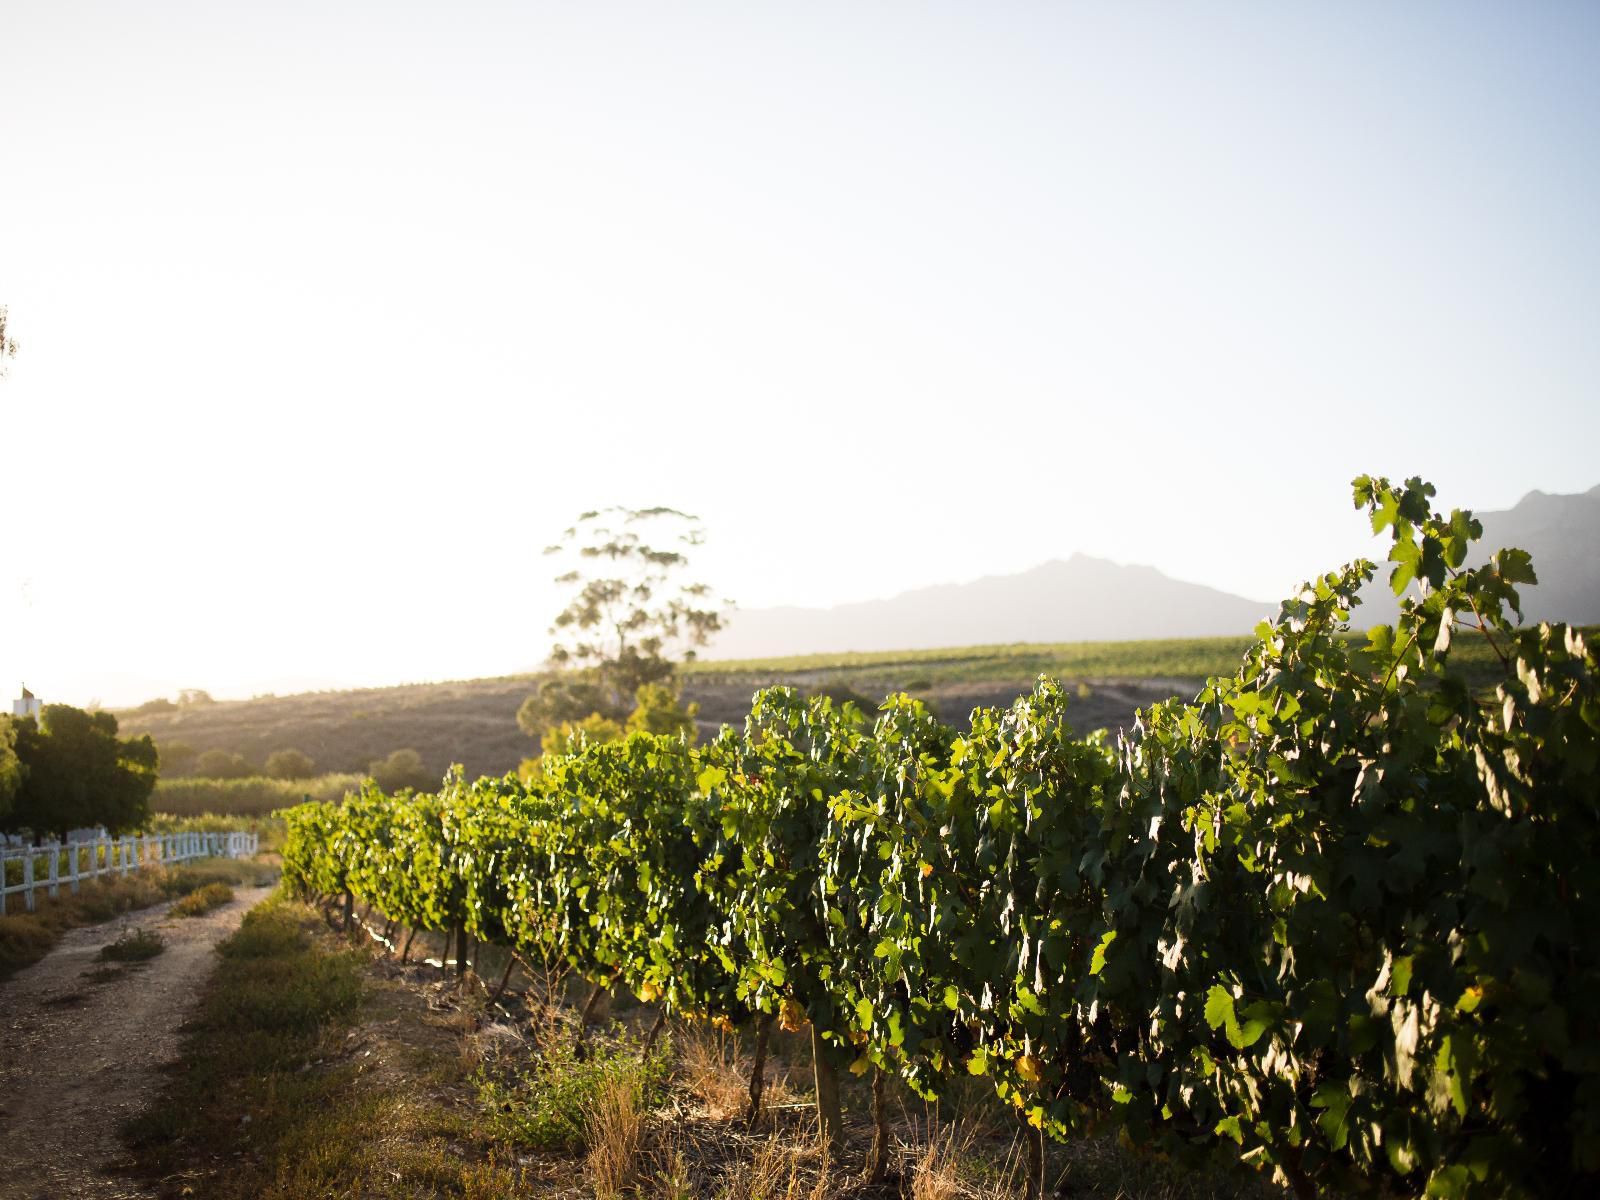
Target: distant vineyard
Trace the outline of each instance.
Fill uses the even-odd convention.
[[[237,779],[163,778],[157,782],[149,805],[154,812],[182,817],[206,815],[260,817],[307,798],[315,800],[334,800],[360,787],[363,776],[355,774],[328,774],[305,780],[281,780],[256,776]]]
[[[1398,624],[1352,640],[1343,629],[1368,562],[1322,577],[1283,605],[1231,678],[1212,680],[1194,703],[1157,705],[1120,741],[1072,735],[1066,694],[1047,680],[1007,710],[980,711],[960,735],[906,697],[892,698],[871,725],[852,707],[778,688],[757,694],[745,728],[699,748],[642,734],[553,762],[540,783],[449,776],[437,795],[362,793],[343,805],[307,804],[290,812],[285,875],[309,894],[358,896],[411,927],[446,928],[570,964],[601,985],[619,984],[685,1018],[813,1028],[823,1128],[838,1130],[833,1071],[882,1072],[933,1098],[964,1076],[987,1076],[1030,1131],[1031,1185],[1037,1189],[1041,1140],[1110,1125],[1179,1157],[1231,1150],[1311,1197],[1331,1189],[1465,1197],[1581,1194],[1600,1185],[1600,867],[1600,697],[1594,652],[1576,630],[1516,625],[1517,586],[1534,580],[1526,555],[1505,550],[1476,570],[1462,567],[1477,527],[1467,513],[1432,514],[1427,485],[1359,479],[1356,501],[1392,535],[1395,591],[1422,581],[1427,598],[1407,601]],[[1493,682],[1458,665],[1453,638],[1475,638],[1497,663]]]

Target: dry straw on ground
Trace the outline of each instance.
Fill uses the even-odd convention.
[[[631,1078],[615,1077],[602,1084],[588,1112],[588,1145],[587,1164],[597,1200],[613,1200],[632,1187],[638,1179],[646,1116]]]

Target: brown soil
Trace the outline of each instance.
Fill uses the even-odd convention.
[[[167,918],[165,904],[130,913],[114,921],[69,931],[47,957],[0,985],[0,1200],[93,1200],[150,1196],[138,1185],[106,1175],[104,1169],[123,1155],[118,1128],[151,1101],[161,1086],[161,1067],[179,1055],[179,1029],[212,968],[212,949],[270,889],[241,888],[233,902],[199,918]],[[99,949],[136,927],[158,930],[166,948],[150,961],[125,965],[98,962]]]

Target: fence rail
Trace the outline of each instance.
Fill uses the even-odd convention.
[[[126,874],[145,866],[166,865],[207,857],[252,857],[258,850],[258,836],[250,832],[188,832],[97,839],[23,847],[9,846],[0,849],[0,915],[6,914],[9,896],[22,894],[27,912],[35,911],[35,893],[42,889],[55,898],[64,884],[76,893],[81,881],[111,874]],[[20,882],[11,883],[13,876],[20,876]]]

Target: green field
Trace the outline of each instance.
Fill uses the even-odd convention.
[[[695,662],[685,668],[689,679],[819,677],[845,682],[870,680],[910,689],[937,684],[1023,681],[1043,673],[1067,680],[1150,679],[1196,680],[1233,673],[1255,640],[1253,636],[1227,637],[1096,642],[1032,643],[881,652],[849,652],[781,658]],[[1454,659],[1486,673],[1499,664],[1485,639],[1471,631],[1460,631],[1452,651]]]
[[[1047,673],[1067,677],[1199,678],[1232,671],[1252,641],[1248,636],[1227,638],[1146,640],[1117,642],[1033,643],[899,651],[830,653],[784,658],[695,662],[685,669],[691,678],[708,675],[744,675],[777,676],[820,674],[869,677],[921,677],[937,682],[1007,681]]]

